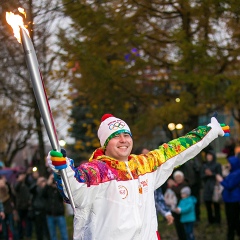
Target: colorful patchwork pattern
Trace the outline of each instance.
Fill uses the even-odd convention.
[[[65,202],[70,204],[70,202],[66,195],[64,193],[63,189],[63,185],[62,181],[61,176],[55,173],[54,174],[54,179],[56,183],[58,189],[60,193],[63,198],[63,199]]]
[[[193,145],[197,143],[203,139],[206,134],[211,130],[211,127],[205,126],[201,126],[189,132],[187,135],[171,141],[160,146],[159,148],[149,152],[148,154],[134,155],[135,154],[130,155],[128,163],[133,178],[137,179],[139,175],[141,175],[155,171],[160,165],[184,151]],[[75,175],[76,179],[80,182],[85,183],[89,186],[92,185],[97,185],[104,182],[114,180],[123,181],[131,179],[131,177],[128,171],[124,162],[118,161],[114,159],[104,155],[104,151],[101,147],[94,152],[89,161],[90,162],[80,165],[75,171]]]

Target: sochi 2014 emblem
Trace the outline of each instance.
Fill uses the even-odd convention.
[[[119,187],[118,185],[120,195],[122,199],[125,199],[128,195],[128,191],[126,187],[121,185]]]

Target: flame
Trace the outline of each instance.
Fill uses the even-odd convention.
[[[20,7],[19,6],[18,11],[24,15],[26,19],[26,13],[24,9]]]
[[[20,44],[21,42],[20,31],[20,27],[25,29],[26,30],[28,35],[29,35],[29,33],[27,29],[24,26],[23,18],[19,15],[15,14],[11,12],[6,12],[6,20],[9,25],[13,28],[14,35],[17,39]],[[23,8],[18,8],[18,11],[26,16],[26,15]]]

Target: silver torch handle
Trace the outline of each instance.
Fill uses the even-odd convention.
[[[38,106],[40,112],[51,144],[52,149],[60,151],[61,150],[59,144],[54,122],[49,103],[47,97],[40,71],[39,66],[34,47],[30,38],[24,28],[20,27],[21,40],[24,52],[27,65],[30,75],[33,89],[34,93]],[[60,170],[61,177],[63,181],[67,191],[68,197],[70,201],[73,211],[75,211],[75,207],[70,186],[65,169]]]

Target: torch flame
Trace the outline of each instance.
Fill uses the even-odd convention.
[[[26,19],[26,13],[23,8],[19,7],[18,10],[18,11],[24,15]]]
[[[9,25],[13,28],[14,35],[17,39],[20,44],[21,42],[20,31],[20,27],[25,29],[29,36],[29,33],[27,29],[24,26],[23,18],[19,15],[15,14],[11,12],[6,12],[6,20]],[[25,15],[26,17],[26,15],[23,8],[18,8],[19,12]]]

